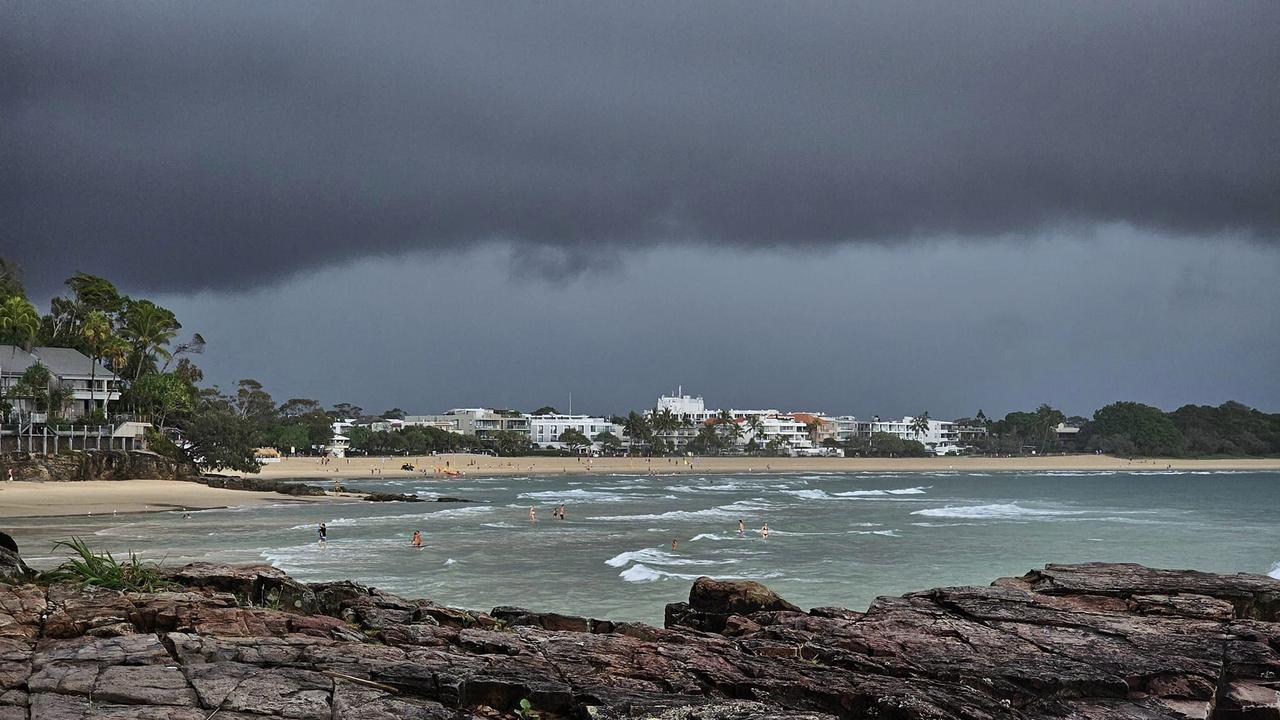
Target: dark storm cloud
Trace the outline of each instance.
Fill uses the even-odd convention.
[[[798,247],[943,235],[998,236],[1115,221],[1183,236],[1232,231],[1271,240],[1280,228],[1280,3],[842,4],[796,3],[488,4],[469,1],[454,4],[10,3],[0,10],[0,249],[26,266],[31,284],[47,288],[75,269],[92,269],[138,289],[254,286],[300,270],[372,255],[510,241],[538,272],[560,273],[615,260],[621,249],[682,242]]]

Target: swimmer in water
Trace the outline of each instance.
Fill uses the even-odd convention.
[[[739,538],[745,537],[745,523],[743,519],[740,519],[738,525],[738,529],[737,533]]]
[[[677,550],[678,546],[678,539],[673,539],[671,544],[671,548],[673,551]]]
[[[420,530],[415,530],[412,535],[411,542],[414,548],[422,548],[422,535]]]
[[[535,506],[530,506],[528,514],[530,523],[536,523],[537,520],[536,515],[536,510]]]
[[[767,522],[765,522],[762,527],[760,533],[762,538],[766,539],[769,537],[770,531],[769,526]]]

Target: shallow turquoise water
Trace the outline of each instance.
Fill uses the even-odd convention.
[[[840,605],[862,610],[874,597],[942,585],[982,584],[1052,562],[1121,561],[1226,572],[1275,573],[1280,556],[1280,473],[1174,472],[909,473],[822,473],[652,476],[634,475],[466,478],[451,482],[402,480],[350,483],[356,489],[459,495],[483,502],[468,505],[351,503],[277,506],[196,512],[186,521],[177,513],[109,518],[19,520],[8,523],[32,564],[49,566],[51,539],[77,533],[114,552],[131,550],[171,565],[195,559],[234,562],[268,561],[305,580],[352,578],[402,594],[482,609],[505,603],[592,616],[660,622],[664,603],[682,599],[697,575],[759,579],[801,606]],[[320,520],[329,524],[329,542],[321,548],[314,529]],[[416,551],[408,542],[413,529],[424,530],[426,547]],[[554,521],[550,510],[563,501],[569,519]],[[767,520],[773,532],[766,540],[755,531]],[[538,505],[539,523],[528,523],[529,505]],[[749,526],[746,538],[736,536],[739,517]]]

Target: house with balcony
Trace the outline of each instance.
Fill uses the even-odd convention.
[[[496,432],[507,431],[528,434],[530,426],[528,416],[511,413],[504,413],[486,408],[453,408],[440,415],[406,415],[403,421],[404,427],[434,427],[464,435],[480,438],[492,437]]]
[[[49,347],[34,347],[29,352],[13,345],[0,345],[0,394],[13,406],[13,410],[24,415],[39,414],[33,398],[13,394],[24,372],[34,365],[42,365],[48,369],[50,376],[50,390],[61,387],[64,399],[61,408],[47,408],[49,414],[73,420],[89,416],[95,409],[106,415],[112,402],[118,401],[121,396],[121,379],[109,369],[73,348]]]

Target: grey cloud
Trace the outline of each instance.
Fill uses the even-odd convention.
[[[461,406],[563,407],[572,391],[575,410],[608,413],[651,406],[657,394],[681,385],[715,405],[891,415],[929,411],[934,417],[997,414],[1049,402],[1071,414],[1084,414],[1122,398],[1166,407],[1237,399],[1271,412],[1280,411],[1280,386],[1274,379],[1275,358],[1280,356],[1279,252],[1254,244],[1173,239],[1107,226],[1091,241],[1056,238],[1019,247],[944,241],[905,248],[845,248],[815,256],[670,247],[638,253],[615,274],[588,273],[564,283],[512,283],[505,278],[506,254],[497,246],[469,253],[465,262],[439,262],[434,253],[420,252],[392,260],[368,260],[312,273],[257,291],[162,295],[158,300],[209,340],[209,350],[197,359],[211,381],[227,386],[246,374],[258,378],[277,398],[314,397],[327,403],[352,402],[377,412],[395,406],[422,412]],[[1210,280],[1235,289],[1229,300],[1189,295],[1173,303],[1187,267],[1207,267]]]
[[[495,4],[470,2],[421,4],[148,3],[112,4],[10,3],[0,9],[0,149],[0,249],[26,265],[31,285],[48,288],[74,269],[93,269],[138,288],[177,290],[261,285],[295,272],[363,257],[511,242],[520,266],[555,275],[615,262],[621,250],[688,243],[744,247],[820,248],[850,241],[885,243],[932,236],[1005,237],[1116,221],[1175,235],[1275,238],[1280,227],[1280,50],[1277,3],[851,4]]]

